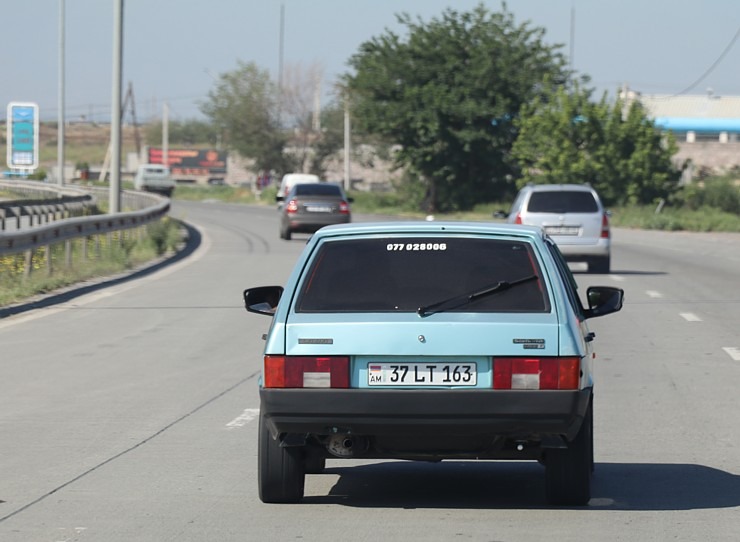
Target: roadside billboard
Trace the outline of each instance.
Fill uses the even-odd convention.
[[[227,155],[227,151],[193,149],[168,149],[167,156],[167,161],[173,176],[206,176],[217,175],[222,176],[226,174]],[[147,150],[147,159],[148,163],[162,164],[163,159],[163,152],[161,148],[155,147],[149,147]]]
[[[7,166],[12,170],[32,171],[39,167],[39,124],[38,105],[34,103],[20,102],[10,102],[7,108]]]

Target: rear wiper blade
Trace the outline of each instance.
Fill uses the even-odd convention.
[[[509,289],[513,287],[540,278],[536,275],[531,275],[514,281],[501,281],[489,287],[474,292],[456,296],[425,306],[419,307],[416,312],[421,317],[425,317],[446,310],[454,309],[480,299]]]

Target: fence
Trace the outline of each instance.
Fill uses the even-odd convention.
[[[72,216],[89,214],[97,209],[97,195],[107,195],[107,189],[38,186],[39,182],[17,181],[0,181],[0,187],[12,193],[21,195],[23,199],[0,203],[0,218],[3,226],[0,232],[0,256],[26,252],[24,276],[31,274],[34,251],[45,246],[46,260],[49,273],[51,269],[51,247],[60,243],[65,243],[65,262],[69,267],[73,240],[81,239],[83,255],[87,256],[87,247],[90,240],[99,248],[100,235],[107,235],[109,242],[115,232],[119,232],[118,239],[122,243],[124,231],[137,230],[140,236],[143,227],[166,216],[170,207],[169,199],[154,194],[126,191],[122,195],[122,206],[126,211],[115,214],[99,214],[88,216]],[[5,225],[8,217],[15,219],[16,227],[15,231],[7,231]],[[23,216],[29,216],[27,228],[20,222]],[[35,216],[37,224],[33,224]]]

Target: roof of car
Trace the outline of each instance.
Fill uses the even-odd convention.
[[[531,184],[533,185],[528,185],[524,188],[534,191],[562,191],[566,190],[573,191],[584,191],[593,192],[594,188],[587,184]]]
[[[354,223],[327,226],[316,232],[315,237],[329,237],[359,235],[368,235],[388,233],[399,234],[432,234],[449,233],[458,234],[462,233],[477,234],[500,235],[508,236],[512,235],[530,238],[543,238],[543,233],[540,227],[494,222],[448,221],[395,221],[389,222]]]
[[[332,183],[327,183],[323,182],[321,183],[297,183],[292,189],[292,193],[299,195],[328,195],[333,194],[342,196],[341,188],[339,185]]]

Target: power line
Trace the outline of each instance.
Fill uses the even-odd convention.
[[[737,40],[740,36],[740,29],[739,27],[731,41],[720,55],[704,73],[694,82],[683,90],[677,93],[675,96],[679,96],[687,93],[692,90],[704,80],[721,62],[734,45]]]

